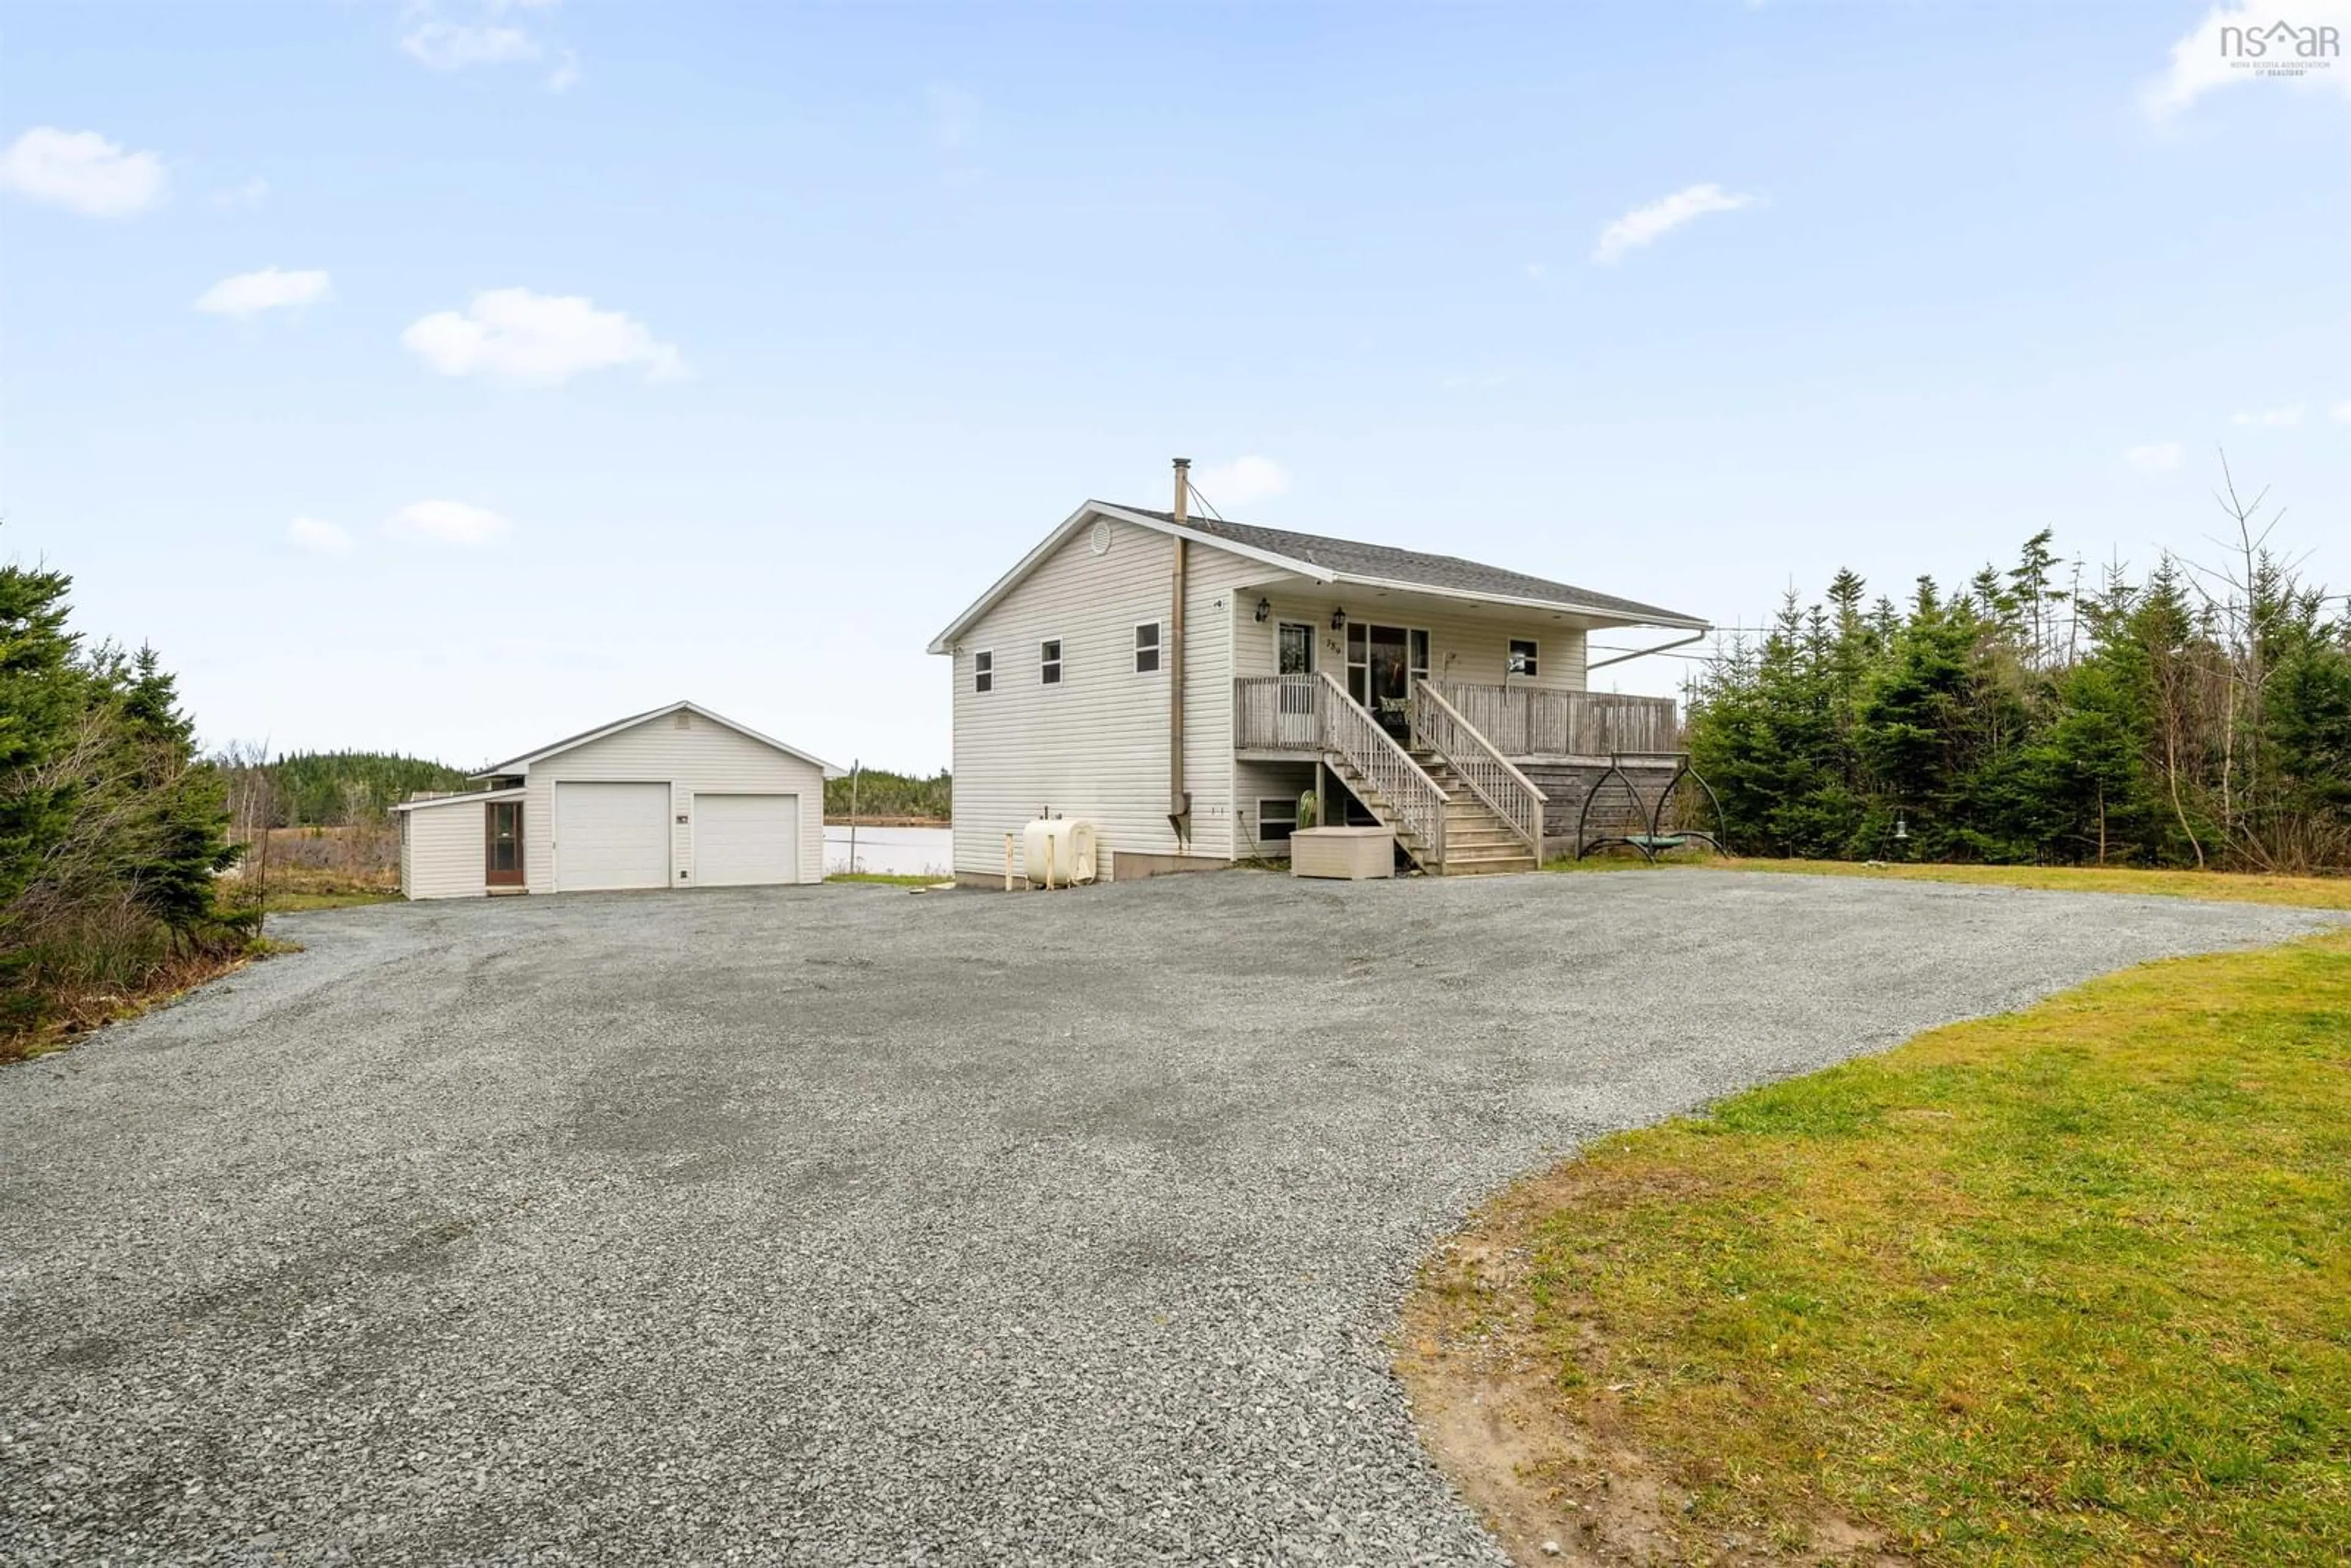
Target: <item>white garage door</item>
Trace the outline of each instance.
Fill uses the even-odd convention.
[[[559,782],[555,789],[556,881],[559,891],[664,887],[671,882],[671,789],[667,783],[606,783]]]
[[[789,795],[696,794],[694,806],[695,880],[703,886],[790,883],[799,881],[800,852],[798,797]]]

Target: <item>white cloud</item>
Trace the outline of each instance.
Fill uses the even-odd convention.
[[[1613,265],[1632,250],[1651,243],[1668,232],[1707,214],[1740,210],[1756,204],[1760,199],[1750,194],[1727,192],[1711,183],[1691,186],[1624,214],[1603,228],[1591,260],[1601,265]]]
[[[2148,112],[2159,118],[2182,110],[2210,91],[2270,77],[2304,87],[2332,87],[2351,97],[2351,60],[2341,56],[2340,39],[2351,27],[2351,0],[2245,0],[2240,5],[2214,6],[2193,29],[2172,45],[2168,68],[2144,89],[2143,101]],[[2315,29],[2335,28],[2335,52],[2305,56],[2300,51],[2324,48]],[[2318,65],[2290,77],[2283,72]]]
[[[438,499],[417,502],[396,512],[387,526],[392,533],[475,549],[493,543],[511,529],[511,520],[488,509],[451,500]]]
[[[0,185],[30,199],[102,217],[125,216],[159,204],[165,193],[166,175],[160,157],[149,152],[131,152],[92,131],[71,132],[45,125],[26,131],[0,155]]]
[[[2124,453],[2125,461],[2138,471],[2151,475],[2172,472],[2179,468],[2182,454],[2179,444],[2171,441],[2131,447]]]
[[[452,72],[477,67],[533,63],[545,57],[546,48],[538,36],[511,18],[516,11],[551,8],[554,0],[465,0],[444,5],[442,0],[411,0],[402,12],[407,29],[400,38],[402,50],[432,70]],[[567,49],[547,81],[550,90],[561,91],[577,79],[577,61]]]
[[[270,188],[266,180],[256,177],[236,186],[214,193],[212,199],[214,206],[225,210],[253,209],[259,207],[268,195]]]
[[[353,541],[347,530],[334,523],[304,516],[296,517],[287,529],[287,538],[295,547],[309,552],[324,554],[345,554],[353,549]]]
[[[1278,464],[1261,455],[1243,455],[1228,463],[1202,468],[1197,477],[1198,486],[1211,503],[1217,507],[1238,507],[1285,494],[1290,486],[1289,476]]]
[[[2232,415],[2231,422],[2233,425],[2277,428],[2294,427],[2301,424],[2305,410],[2305,405],[2298,403],[2263,410],[2239,412]]]
[[[533,61],[540,57],[540,47],[526,31],[515,27],[455,23],[436,17],[421,22],[402,38],[402,48],[429,68],[440,71],[455,71],[478,66]]]
[[[449,376],[476,375],[514,384],[552,385],[590,371],[640,365],[654,379],[671,379],[687,373],[675,346],[658,340],[645,326],[622,312],[599,310],[585,297],[541,295],[527,288],[504,288],[477,293],[465,312],[442,311],[418,319],[402,333],[402,343],[435,370]]]
[[[2332,406],[2329,411],[2330,418],[2340,423],[2351,423],[2351,400],[2346,400]]]
[[[246,319],[269,309],[298,309],[331,297],[330,275],[322,270],[283,271],[273,267],[225,278],[212,287],[194,302],[199,311]]]

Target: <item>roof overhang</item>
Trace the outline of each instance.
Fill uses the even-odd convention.
[[[686,711],[818,768],[827,779],[847,777],[847,770],[778,740],[688,700],[681,700],[647,712],[636,714],[472,773],[471,778],[486,779],[527,769],[530,765],[643,724]]]
[[[520,786],[498,789],[470,791],[397,803],[389,808],[394,812],[405,812],[450,806],[519,798],[526,793]]]
[[[1574,615],[1593,624],[1612,627],[1651,626],[1702,632],[1713,629],[1708,621],[1662,612],[1629,615],[1624,609],[1573,601],[1512,596],[1342,572],[1294,557],[1245,544],[1213,533],[1177,526],[1166,520],[1108,503],[1090,499],[1077,509],[930,642],[926,650],[933,654],[951,654],[960,636],[991,610],[1040,564],[1095,518],[1109,518],[1173,538],[1180,538],[1275,568],[1286,574],[1321,583],[1403,592],[1458,602],[1489,604]]]
[[[1712,630],[1710,622],[1662,612],[1632,614],[1624,610],[1571,601],[1494,594],[1441,586],[1335,572],[1325,579],[1342,586],[1358,586],[1383,591],[1395,591],[1459,602],[1487,604],[1572,615],[1594,624],[1613,627],[1652,626],[1704,632]]]
[[[1179,527],[1164,520],[1101,501],[1089,500],[1079,507],[930,642],[926,651],[936,655],[953,653],[956,640],[1024,580],[1032,570],[1095,518],[1110,518],[1171,538],[1180,538],[1319,581],[1333,582],[1337,574],[1311,563],[1251,547],[1200,530]]]

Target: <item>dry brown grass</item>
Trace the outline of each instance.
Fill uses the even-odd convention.
[[[266,887],[266,913],[340,907],[385,901],[399,896],[397,830],[381,824],[271,830],[266,846],[256,839],[246,843],[244,861],[220,883],[224,903],[251,904],[257,890]]]
[[[2057,891],[2152,895],[2320,908],[2351,909],[2351,876],[2285,874],[2185,870],[2147,870],[2110,867],[2013,866],[1941,864],[1890,864],[1756,859],[1698,862],[1728,870],[1905,880],[1936,881]]]
[[[273,943],[200,951],[167,956],[147,970],[139,985],[119,988],[100,986],[61,989],[52,994],[50,1014],[32,1029],[0,1033],[0,1063],[16,1062],[66,1049],[91,1031],[170,1004],[189,991],[236,970],[277,946]]]
[[[2084,866],[2030,866],[1938,863],[1894,863],[1729,857],[1694,852],[1671,853],[1656,862],[1656,869],[1744,872],[1905,881],[1932,881],[2051,891],[2149,895],[2317,908],[2351,909],[2351,876]],[[1547,863],[1546,871],[1590,873],[1647,869],[1649,864],[1630,852],[1610,852],[1579,861],[1562,860]]]

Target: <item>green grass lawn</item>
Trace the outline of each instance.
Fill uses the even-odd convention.
[[[829,883],[854,883],[914,887],[925,887],[954,880],[948,875],[917,875],[870,873],[841,873],[828,874],[825,879]]]
[[[1792,1560],[1890,1551],[1927,1563],[2342,1563],[2351,1560],[2351,933],[2263,951],[2167,961],[2105,978],[2016,1014],[1935,1030],[1886,1055],[1729,1099],[1707,1114],[1610,1139],[1499,1200],[1469,1228],[1479,1244],[1430,1265],[1408,1324],[1437,1353],[1406,1380],[1458,1375],[1471,1345],[1490,1364],[1497,1337],[1535,1368],[1531,1422],[1554,1457],[1520,1475],[1568,1519],[1596,1519],[1591,1454],[1627,1455],[1683,1500],[1649,1521],[1681,1558],[1711,1561],[1727,1533]]]
[[[1932,863],[1872,865],[1850,862],[1720,858],[1696,852],[1671,855],[1659,862],[1660,867],[1943,882],[2056,891],[2134,894],[2351,910],[2351,877],[2292,876],[2181,870],[2148,870],[2103,867],[2005,866]],[[1549,871],[1596,871],[1644,869],[1637,856],[1612,855],[1549,862]]]

